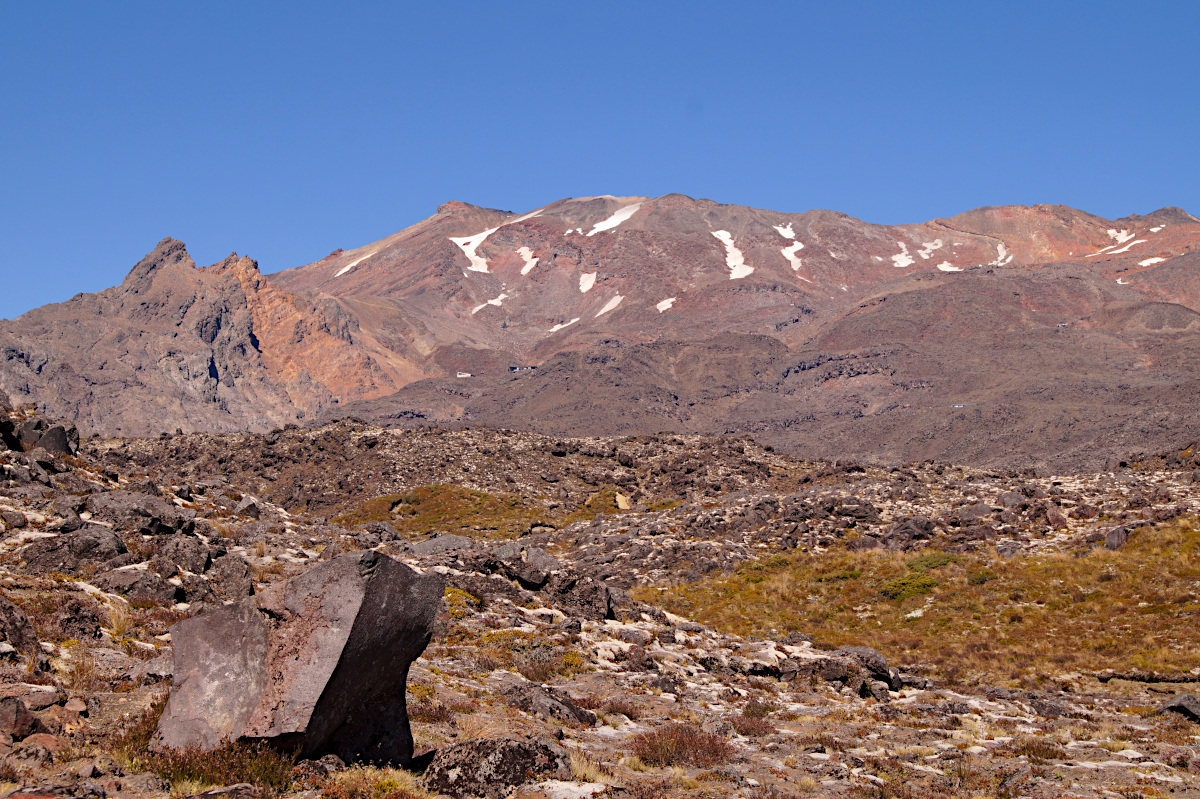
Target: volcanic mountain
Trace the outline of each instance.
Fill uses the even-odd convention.
[[[570,198],[521,214],[447,202],[433,216],[373,244],[334,252],[319,261],[264,277],[247,257],[197,270],[179,242],[164,239],[117,288],[44,307],[0,325],[0,385],[16,399],[31,400],[95,433],[141,435],[167,430],[262,430],[288,423],[348,415],[394,424],[467,423],[581,434],[637,434],[661,431],[752,433],[759,441],[804,454],[889,461],[938,458],[981,464],[1037,463],[1058,468],[1079,467],[1134,450],[1164,449],[1200,432],[1193,404],[1200,382],[1200,220],[1176,208],[1111,221],[1062,206],[990,207],[920,224],[880,227],[831,211],[784,213],[671,196]]]

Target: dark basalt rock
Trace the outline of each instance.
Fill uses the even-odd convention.
[[[430,791],[458,799],[502,799],[510,794],[513,787],[520,785],[539,775],[547,775],[560,778],[570,778],[569,760],[563,747],[548,740],[478,739],[438,750],[424,775],[424,783]]]
[[[103,563],[127,551],[124,543],[118,535],[108,528],[94,524],[86,524],[76,530],[53,537],[35,540],[21,551],[29,572],[39,574],[54,573],[74,573],[84,563]]]
[[[404,700],[409,666],[428,644],[443,592],[443,578],[435,573],[420,575],[403,564],[375,551],[360,551],[336,557],[253,601],[244,600],[178,623],[171,628],[174,651],[174,688],[151,745],[158,747],[214,749],[224,738],[261,739],[310,759],[334,753],[344,760],[402,764],[411,762],[413,744]]]
[[[576,722],[588,725],[596,723],[598,717],[592,711],[579,707],[565,691],[519,678],[514,675],[498,692],[506,704],[519,710],[548,719],[563,722]]]
[[[87,509],[96,519],[112,523],[120,530],[147,535],[168,535],[178,532],[189,534],[194,532],[196,511],[182,509],[159,497],[125,490],[119,490],[90,495],[87,500]]]
[[[1200,697],[1194,694],[1178,694],[1162,705],[1159,709],[1165,712],[1173,712],[1182,715],[1191,721],[1200,724]]]
[[[161,606],[171,606],[181,597],[179,589],[159,575],[149,571],[140,571],[133,569],[122,569],[96,575],[91,581],[93,585],[103,590],[121,595],[132,600],[149,601]]]
[[[245,559],[235,554],[225,554],[213,560],[207,574],[210,581],[209,586],[214,594],[224,601],[238,601],[254,594],[254,586],[249,565]]]
[[[40,651],[36,632],[24,612],[6,598],[0,597],[0,639],[6,642],[19,652],[27,654],[33,654]]]

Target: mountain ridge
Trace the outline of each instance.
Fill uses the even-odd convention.
[[[831,210],[784,213],[674,195],[655,198],[606,196],[562,199],[520,215],[451,200],[430,216],[383,239],[266,276],[252,259],[235,255],[198,269],[180,242],[165,238],[118,286],[0,322],[0,386],[18,401],[35,401],[89,433],[148,435],[177,428],[218,432],[257,430],[354,414],[395,423],[482,424],[540,430],[644,434],[680,426],[690,432],[752,432],[773,445],[818,457],[841,454],[882,461],[944,456],[981,464],[1024,457],[1040,447],[1037,430],[1063,430],[1047,458],[1056,465],[1083,466],[1117,445],[1173,446],[1159,427],[1185,432],[1195,426],[1182,398],[1192,387],[1200,325],[1200,222],[1177,207],[1110,220],[1060,205],[988,206],[914,225],[872,225]],[[947,434],[955,425],[941,416],[956,405],[986,408],[981,429]],[[1008,441],[1013,452],[987,454],[988,442]],[[728,335],[749,349],[731,356]],[[745,374],[738,355],[762,373]]]

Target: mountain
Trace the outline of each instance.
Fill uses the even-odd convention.
[[[246,257],[196,270],[180,243],[166,239],[114,289],[39,309],[0,325],[0,385],[18,400],[35,400],[89,432],[143,435],[166,430],[254,430],[350,415],[393,424],[487,424],[559,433],[625,435],[663,431],[748,433],[776,447],[812,456],[891,461],[937,458],[994,466],[1032,460],[1050,467],[1082,467],[1131,450],[1163,450],[1200,431],[1193,411],[1200,337],[1200,220],[1176,208],[1111,221],[1063,206],[994,206],[916,225],[875,226],[832,211],[785,213],[669,196],[570,198],[521,214],[447,202],[433,216],[377,242],[264,277]]]

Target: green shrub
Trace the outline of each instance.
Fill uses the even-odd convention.
[[[967,582],[971,585],[981,585],[991,580],[997,579],[997,575],[991,572],[992,571],[986,571],[975,572],[968,575]]]
[[[911,597],[924,595],[930,593],[938,584],[934,578],[924,573],[916,573],[895,578],[884,584],[880,590],[883,595],[889,599],[900,600]]]

